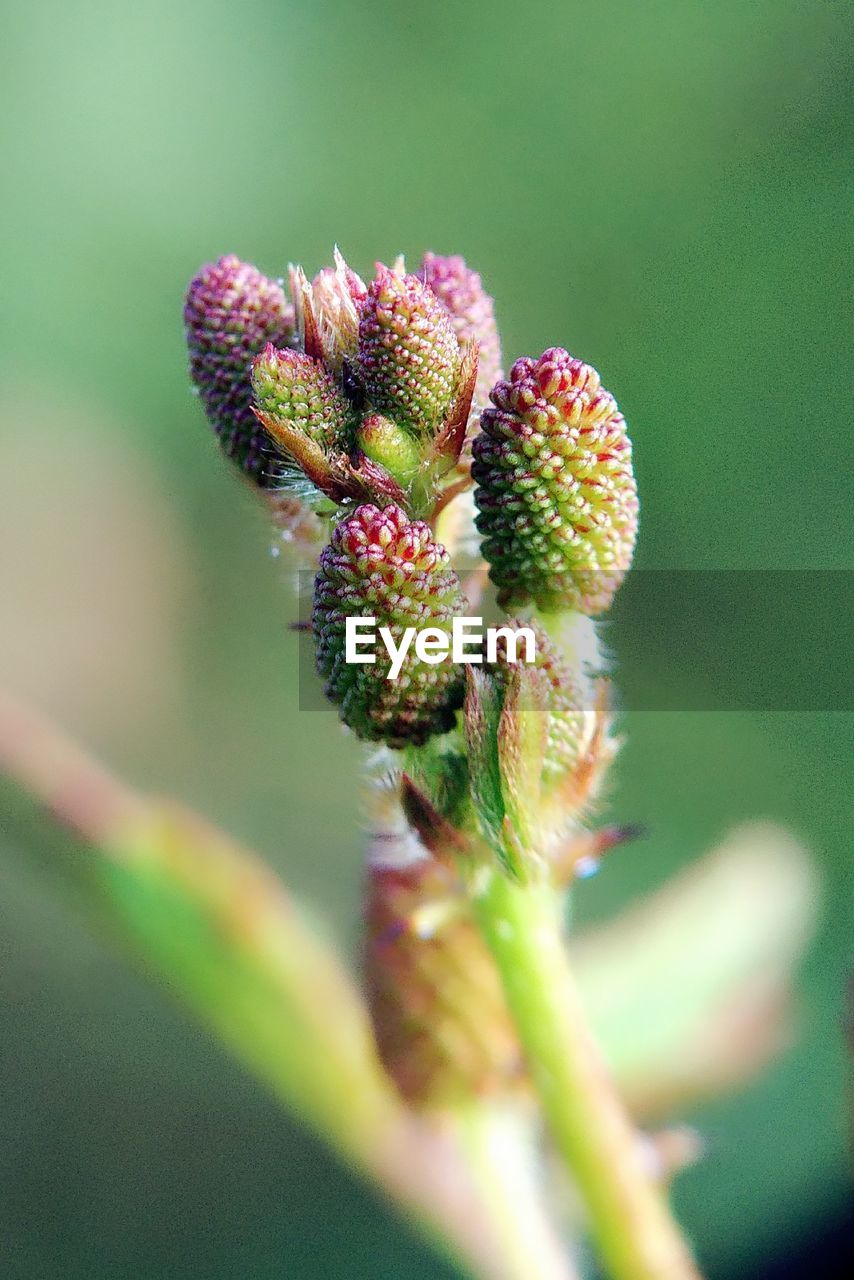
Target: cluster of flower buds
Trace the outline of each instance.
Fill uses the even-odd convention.
[[[426,254],[417,273],[408,273],[400,259],[364,283],[336,250],[334,263],[309,280],[300,267],[289,270],[290,303],[282,286],[232,256],[202,270],[189,288],[185,312],[192,375],[222,447],[258,485],[277,486],[288,521],[306,511],[332,530],[317,573],[312,624],[318,669],[342,718],[359,736],[399,748],[454,728],[463,696],[464,670],[448,661],[433,666],[409,652],[393,680],[381,655],[371,666],[346,661],[345,619],[372,616],[394,636],[409,627],[444,629],[465,610],[460,584],[432,529],[440,511],[474,481],[482,548],[502,605],[549,615],[574,609],[590,615],[606,608],[631,560],[637,524],[637,501],[625,422],[593,369],[558,348],[516,361],[506,382],[501,375],[501,350],[491,297],[461,257]],[[485,672],[480,696],[469,695],[474,722],[495,701],[506,737],[515,721],[544,725],[539,765],[530,728],[500,766],[507,772],[525,759],[539,790],[565,792],[572,778],[580,804],[593,785],[579,782],[600,721],[581,673],[541,627],[535,666]]]
[[[311,282],[300,268],[290,268],[290,303],[281,284],[267,279],[254,267],[230,256],[202,269],[189,287],[184,314],[192,377],[223,449],[252,480],[265,487],[287,488],[323,511],[348,501],[398,502],[413,516],[429,515],[466,445],[475,402],[483,401],[499,370],[500,352],[491,299],[461,258],[427,254],[419,273],[408,274],[400,260],[391,268],[378,264],[375,278],[366,285],[335,250],[335,265],[321,270]]]
[[[389,1075],[409,1105],[442,1111],[477,1097],[509,1097],[526,1086],[525,1067],[496,970],[462,887],[487,864],[521,881],[545,877],[558,888],[596,862],[612,837],[583,829],[613,751],[606,689],[596,670],[593,614],[606,608],[631,560],[637,522],[637,501],[625,422],[593,369],[558,348],[516,361],[505,381],[492,300],[462,257],[427,254],[413,274],[398,260],[365,283],[335,251],[335,261],[310,280],[301,268],[290,268],[288,292],[232,257],[202,271],[189,289],[186,315],[192,374],[222,447],[257,484],[277,487],[280,509],[306,513],[327,531],[316,566],[310,626],[317,671],[343,722],[361,739],[404,752],[380,792],[386,800],[368,870],[365,976],[377,1047]],[[454,528],[445,511],[462,510],[474,484],[482,549],[502,607],[519,611],[506,634],[528,627],[534,639],[534,660],[501,646],[472,666],[453,661],[453,623],[472,612],[435,525]],[[354,652],[355,623],[367,623],[375,643],[369,655]],[[445,651],[441,659],[411,641],[414,633]]]
[[[184,313],[192,379],[223,452],[264,495],[277,527],[305,548],[326,542],[317,560],[311,622],[317,670],[344,723],[361,738],[403,752],[372,795],[374,828],[368,866],[363,977],[376,1048],[387,1074],[407,1106],[470,1126],[474,1117],[521,1120],[526,1141],[533,1084],[548,1109],[568,1040],[538,1060],[539,1028],[550,1020],[537,939],[569,882],[590,874],[609,850],[638,834],[634,827],[592,827],[588,821],[615,748],[592,618],[607,609],[632,561],[639,507],[626,424],[595,370],[559,347],[516,361],[505,380],[492,300],[462,258],[427,254],[413,275],[398,261],[365,284],[335,251],[335,263],[309,280],[300,268],[290,269],[289,290],[233,256],[204,267],[190,284]],[[457,621],[475,622],[435,525],[473,484],[481,546],[501,607],[520,612],[469,666],[456,660]],[[697,1145],[677,1132],[648,1147],[658,1177],[695,1154]],[[354,623],[367,623],[385,642],[368,657],[353,653]],[[635,1139],[629,1128],[606,1158],[618,1167],[618,1201],[630,1217],[620,1156]],[[527,939],[524,914],[507,910],[527,881],[535,909]],[[519,1014],[518,991],[534,981],[534,1035]],[[682,1092],[698,1072],[671,1071],[657,1087]],[[591,1062],[589,1101],[602,1089],[599,1061]],[[645,1080],[637,1097],[647,1106],[661,1101]],[[732,1075],[731,1035],[717,1072]],[[533,642],[533,656],[514,647],[525,630]],[[716,1009],[713,1032],[733,1024]]]

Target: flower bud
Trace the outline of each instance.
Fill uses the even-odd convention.
[[[283,348],[295,342],[294,313],[281,286],[232,254],[204,267],[190,284],[186,297],[184,317],[191,376],[224,453],[261,488],[275,486],[278,478],[276,451],[251,409],[250,367],[252,359],[269,341]]]
[[[478,370],[474,398],[473,411],[487,404],[492,385],[502,376],[500,339],[495,319],[493,298],[483,289],[480,275],[468,267],[461,255],[442,256],[427,252],[422,260],[421,275],[425,282],[448,312],[461,348],[473,338],[478,342],[479,350]]]
[[[412,435],[383,415],[374,413],[365,417],[357,433],[357,443],[367,457],[383,466],[389,473],[405,487],[416,477],[421,465],[421,451]]]
[[[319,362],[302,353],[268,344],[252,363],[251,379],[254,402],[260,413],[264,415],[265,425],[272,438],[277,439],[277,424],[284,428],[279,444],[287,449],[287,436],[295,429],[326,451],[345,446],[349,428],[350,407],[330,375]]]
[[[593,615],[607,609],[631,562],[637,530],[638,503],[626,425],[612,396],[602,388],[596,371],[559,348],[550,348],[537,359],[526,357],[514,362],[508,381],[500,381],[490,394],[495,407],[484,410],[473,448],[472,474],[476,482],[477,526],[483,537],[482,549],[503,606],[515,607],[532,601],[544,611],[576,610]]]
[[[366,287],[357,274],[350,269],[336,247],[335,252],[335,266],[323,268],[312,281],[312,303],[327,368],[337,376],[341,374],[344,364],[355,365],[357,359],[359,322],[358,307],[366,295]]]
[[[365,972],[368,1003],[379,1053],[384,1066],[405,1101],[416,1108],[436,1111],[471,1105],[472,1098],[500,1097],[525,1086],[524,1064],[495,966],[452,875],[432,858],[420,857],[397,866],[389,860],[389,840],[378,847],[383,860],[370,860],[367,886]]]
[[[431,290],[416,276],[395,272],[381,265],[361,304],[358,345],[359,370],[369,399],[374,407],[400,424],[426,434],[432,433],[449,413],[456,390],[460,363],[460,350],[450,317]]]
[[[346,618],[376,618],[376,629],[387,627],[396,646],[401,646],[405,629],[432,627],[450,637],[453,617],[465,613],[465,602],[446,550],[434,541],[430,527],[422,521],[411,521],[399,507],[391,505],[382,510],[366,503],[338,524],[321,556],[315,583],[312,620],[318,673],[325,679],[327,696],[340,707],[341,718],[360,738],[383,741],[391,747],[422,743],[430,736],[451,729],[464,693],[460,670],[447,659],[434,665],[420,660],[411,642],[396,678],[389,678],[392,660],[378,633],[374,664],[347,663],[345,651]]]

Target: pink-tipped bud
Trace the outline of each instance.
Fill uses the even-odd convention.
[[[433,434],[449,412],[456,392],[460,363],[460,349],[450,316],[430,289],[417,276],[399,273],[381,265],[361,305],[358,348],[359,369],[369,400],[376,409],[418,433]]]
[[[477,526],[483,537],[482,549],[502,605],[513,607],[533,602],[545,611],[577,610],[592,615],[606,610],[631,563],[637,530],[638,506],[631,447],[624,420],[613,397],[602,388],[597,371],[560,348],[550,348],[537,359],[526,357],[515,361],[508,380],[498,382],[491,394],[494,407],[482,412],[479,434],[474,438],[472,474],[476,482]]]
[[[331,376],[321,364],[304,353],[286,349],[278,349],[269,343],[253,362],[251,376],[254,402],[264,417],[267,430],[273,439],[277,439],[277,426],[281,424],[288,434],[295,429],[326,451],[343,446],[348,441],[350,408]]]
[[[383,510],[366,503],[336,526],[329,545],[323,551],[315,584],[312,620],[318,673],[325,679],[327,696],[340,707],[342,720],[363,739],[382,741],[392,747],[423,744],[429,737],[452,729],[463,695],[461,668],[445,660],[436,665],[421,660],[411,644],[398,674],[392,677],[390,655],[378,645],[374,664],[347,662],[346,618],[374,618],[376,628],[386,627],[398,646],[408,628],[430,628],[450,638],[453,617],[465,613],[465,601],[447,552],[435,540],[428,524],[409,519],[403,509],[391,504]]]

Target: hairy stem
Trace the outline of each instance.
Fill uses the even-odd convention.
[[[669,1210],[664,1194],[646,1166],[642,1147],[617,1095],[599,1051],[589,1031],[563,941],[558,897],[549,884],[520,884],[495,871],[475,903],[482,932],[499,968],[506,994],[553,1139],[579,1189],[600,1254],[614,1280],[696,1280],[700,1274]]]

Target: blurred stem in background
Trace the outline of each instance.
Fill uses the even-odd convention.
[[[576,1273],[545,1214],[528,1149],[531,1139],[517,1115],[483,1107],[443,1128],[409,1114],[390,1088],[376,1059],[362,1002],[348,974],[305,922],[275,875],[194,815],[136,794],[118,782],[40,717],[11,700],[0,698],[0,770],[87,846],[77,869],[99,914],[139,960],[217,1036],[239,1060],[347,1161],[385,1189],[438,1246],[476,1274],[508,1280],[570,1280]],[[742,829],[721,849],[616,921],[579,939],[571,948],[580,990],[619,1088],[640,1118],[738,1081],[766,1060],[785,1036],[789,975],[813,927],[815,887],[809,861],[791,837],[769,825]],[[497,938],[497,953],[512,968],[518,941]],[[577,998],[561,981],[551,992],[565,1013]],[[518,981],[536,968],[536,955],[522,957]],[[502,882],[500,912],[505,914],[515,887]],[[537,1039],[536,1005],[529,1002],[531,1038]]]
[[[36,714],[0,697],[0,769],[48,807],[54,819],[80,837],[87,847],[79,868],[97,910],[141,962],[208,1026],[238,1059],[343,1158],[385,1189],[438,1247],[476,1274],[506,1280],[573,1280],[574,1271],[524,1176],[525,1163],[510,1156],[500,1117],[483,1117],[466,1131],[465,1141],[415,1118],[403,1107],[384,1075],[373,1048],[367,1016],[355,986],[332,952],[304,922],[281,883],[266,867],[193,814],[131,792]],[[500,1145],[504,1160],[493,1160]]]

